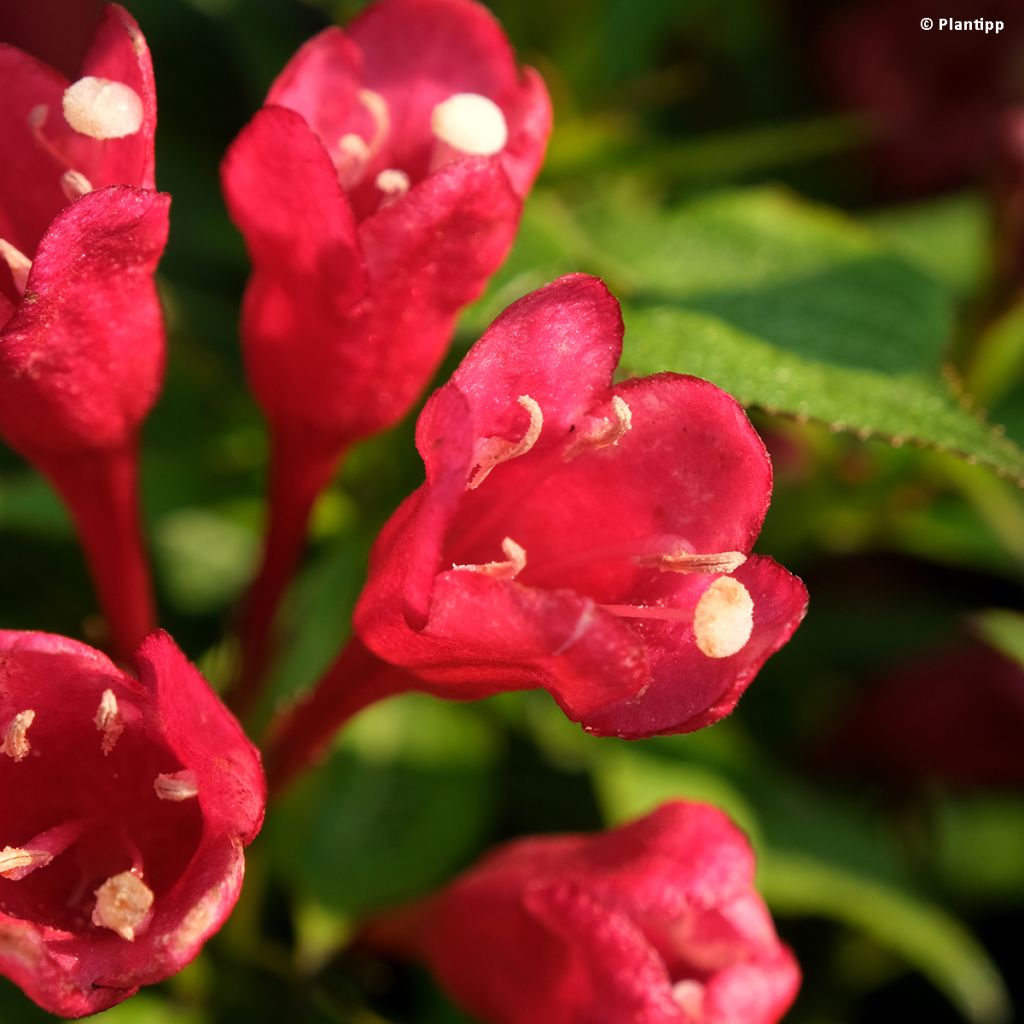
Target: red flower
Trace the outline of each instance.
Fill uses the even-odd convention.
[[[261,824],[266,793],[258,755],[237,724],[166,634],[154,632],[137,651],[138,679],[121,671],[102,654],[80,643],[41,633],[0,632],[0,799],[3,827],[0,855],[0,970],[42,1007],[63,1016],[78,1016],[106,1009],[134,993],[139,986],[164,979],[188,963],[229,914],[239,894],[244,867],[242,847],[253,839]]]
[[[505,690],[546,687],[570,717],[592,732],[631,738],[699,729],[728,714],[765,660],[789,639],[807,609],[804,584],[769,559],[749,554],[769,503],[772,470],[764,446],[736,401],[706,381],[671,373],[610,384],[623,344],[619,305],[598,279],[574,274],[524,297],[503,313],[429,402],[418,420],[417,444],[426,466],[426,483],[403,503],[384,528],[371,555],[369,578],[354,615],[358,635],[305,702],[277,725],[271,782],[281,785],[320,749],[340,723],[363,706],[402,689],[420,689],[451,699],[479,699]]]
[[[152,601],[135,506],[137,429],[158,393],[164,358],[163,325],[152,276],[166,240],[169,198],[153,190],[154,89],[148,51],[136,24],[122,8],[109,5],[75,84],[22,51],[0,44],[0,140],[5,155],[0,168],[0,436],[45,473],[64,497],[75,519],[120,653],[124,657],[153,625]]]
[[[578,1021],[641,1024],[770,1024],[780,1019],[794,999],[799,983],[799,969],[789,950],[779,942],[767,910],[753,887],[754,859],[745,838],[720,811],[705,805],[674,802],[635,822],[604,834],[531,837],[500,848],[425,904],[370,926],[368,941],[424,958],[447,992],[469,1012],[490,1024],[574,1024]]]
[[[621,350],[622,324],[618,304],[596,278],[568,276],[516,302],[495,322],[421,414],[416,440],[427,469],[427,482],[394,514],[377,543],[354,621],[364,643],[382,659],[415,672],[425,689],[450,698],[473,699],[513,688],[545,686],[569,715],[592,731],[629,737],[693,730],[726,716],[765,659],[787,641],[806,610],[804,585],[769,559],[749,555],[769,502],[772,470],[763,445],[736,401],[708,382],[672,373],[610,385]]]
[[[870,776],[886,783],[940,781],[955,787],[1018,787],[1024,784],[1024,671],[1020,664],[982,642],[969,638],[897,667],[875,682],[843,715],[835,730],[819,750],[819,762],[841,771]]]
[[[348,445],[399,420],[425,388],[447,348],[459,310],[478,295],[511,246],[525,194],[539,168],[550,127],[550,103],[541,79],[531,68],[520,71],[500,27],[484,7],[468,0],[380,0],[343,31],[331,27],[303,46],[273,85],[266,104],[234,142],[223,165],[223,183],[230,211],[246,240],[254,269],[245,298],[241,333],[249,381],[272,426],[274,453],[271,486],[271,521],[263,569],[251,599],[246,631],[251,648],[260,644],[301,549],[310,507]],[[252,650],[250,659],[259,662],[265,653]]]

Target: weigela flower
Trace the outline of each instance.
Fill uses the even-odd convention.
[[[426,386],[448,344],[458,310],[476,296],[511,246],[524,195],[539,168],[550,127],[549,99],[537,73],[520,69],[499,26],[482,6],[467,0],[380,0],[343,31],[331,27],[304,45],[274,83],[264,105],[229,150],[222,173],[229,210],[245,237],[254,268],[246,296],[242,332],[247,371],[256,396],[275,427],[306,426],[312,434],[344,444],[397,421]]]
[[[531,68],[520,70],[501,28],[483,6],[466,0],[379,0],[343,31],[331,27],[304,45],[274,83],[264,105],[230,148],[222,171],[228,206],[246,241],[254,269],[245,297],[241,330],[248,380],[272,428],[271,517],[264,567],[250,600],[247,628],[250,647],[262,637],[301,550],[310,507],[349,444],[398,421],[422,392],[445,353],[459,310],[478,295],[511,246],[525,194],[539,169],[550,127],[550,105],[542,80]]]
[[[100,653],[80,643],[47,634],[0,631],[0,845],[0,969],[43,1008],[66,1017],[101,1011],[131,995],[139,986],[167,978],[195,957],[205,940],[220,927],[238,898],[244,869],[243,846],[252,840],[261,824],[266,793],[258,755],[228,711],[165,633],[153,633],[136,653],[137,678],[122,671]]]
[[[800,972],[789,950],[778,939],[769,915],[754,887],[754,859],[746,839],[721,812],[709,806],[674,802],[635,822],[603,834],[529,837],[498,849],[427,903],[369,927],[368,941],[422,957],[454,1001],[487,1024],[575,1024],[579,1021],[640,1024],[770,1024],[780,1020],[796,995]]]
[[[73,513],[120,653],[125,656],[152,626],[151,596],[137,520],[135,491],[137,431],[158,392],[164,361],[164,333],[153,274],[166,240],[169,197],[153,190],[155,98],[149,55],[138,27],[122,8],[109,5],[75,82],[23,52],[0,44],[0,137],[4,153],[0,172],[0,436],[50,477]]]
[[[770,501],[771,467],[764,446],[736,401],[706,381],[671,373],[610,384],[623,344],[620,307],[599,280],[577,274],[561,279],[515,303],[493,324],[445,385],[429,401],[417,424],[417,445],[426,466],[426,482],[387,523],[372,553],[368,581],[355,612],[355,626],[362,640],[378,657],[415,674],[421,688],[448,698],[475,699],[509,689],[545,687],[570,717],[596,733],[633,737],[693,730],[726,716],[766,658],[787,641],[805,613],[806,593],[802,583],[769,559],[749,554]]]
[[[969,638],[909,661],[884,674],[852,703],[820,748],[820,761],[829,768],[874,779],[887,786],[941,782],[959,788],[1024,786],[1024,670],[1019,663],[977,639]]]

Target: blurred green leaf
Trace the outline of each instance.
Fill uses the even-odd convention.
[[[1024,452],[973,412],[944,362],[953,331],[952,302],[948,287],[853,220],[774,188],[723,192],[666,210],[631,186],[611,189],[570,206],[550,192],[538,194],[530,205],[519,247],[487,298],[473,309],[469,323],[481,329],[514,292],[536,287],[560,273],[582,269],[603,276],[622,301],[627,327],[623,369],[636,374],[672,370],[703,376],[734,394],[745,405],[825,423],[832,429],[945,451],[985,464],[1018,481],[1024,480]]]
[[[985,640],[1004,654],[1024,667],[1024,613],[1001,609],[994,609],[976,614],[972,620],[975,627]]]
[[[492,774],[498,751],[495,735],[472,708],[413,694],[377,705],[358,718],[324,767],[306,777],[276,808],[265,829],[275,866],[309,899],[336,911],[355,915],[415,897],[440,883],[467,858],[481,838],[492,811]]]

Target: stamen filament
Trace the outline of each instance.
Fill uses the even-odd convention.
[[[14,285],[19,295],[23,295],[25,291],[28,277],[32,267],[32,261],[23,253],[12,244],[4,239],[0,238],[0,256],[7,264],[13,280]]]

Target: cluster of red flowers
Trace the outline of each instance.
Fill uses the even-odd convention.
[[[153,276],[167,235],[169,198],[154,188],[155,89],[147,48],[136,23],[117,5],[107,5],[74,82],[23,51],[0,44],[5,159],[0,166],[0,435],[51,479],[74,517],[105,614],[114,661],[80,643],[40,633],[0,633],[0,823],[0,969],[43,1007],[68,1017],[98,1011],[181,968],[230,913],[242,883],[242,848],[259,830],[266,796],[259,755],[228,711],[156,623],[136,499],[138,429],[160,388],[165,338]],[[750,554],[769,502],[772,472],[764,446],[735,400],[705,381],[670,373],[613,384],[623,339],[619,306],[598,279],[567,276],[511,305],[422,409],[416,433],[427,481],[397,509],[376,543],[351,642],[306,700],[276,721],[265,749],[276,788],[311,764],[328,739],[361,707],[414,688],[448,699],[477,699],[508,690],[543,688],[590,733],[633,738],[698,729],[728,714],[766,659],[789,639],[806,610],[804,585],[769,559]],[[243,658],[234,694],[240,707],[256,695],[274,647],[273,614],[301,554],[311,505],[351,444],[396,422],[419,398],[444,355],[460,310],[481,291],[512,245],[524,197],[541,165],[552,116],[538,73],[520,68],[497,22],[473,0],[380,0],[344,31],[330,28],[298,51],[223,163],[224,194],[253,262],[240,325],[248,379],[268,421],[273,447],[265,557],[241,618]],[[366,941],[425,958],[455,999],[487,1021],[776,1022],[793,999],[799,974],[753,888],[750,847],[717,810],[677,803],[605,836],[527,839],[497,852],[438,896],[368,926]]]

